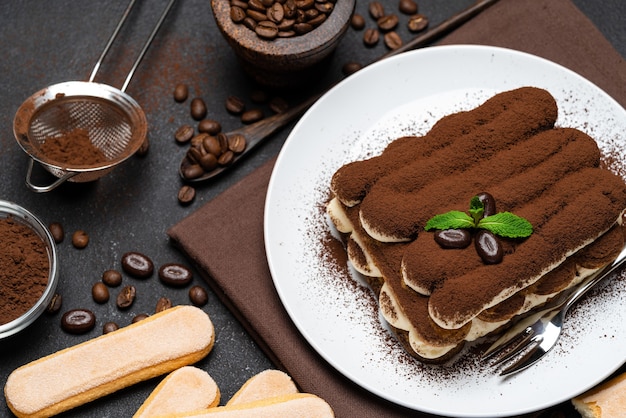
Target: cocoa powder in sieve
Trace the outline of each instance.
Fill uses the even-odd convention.
[[[49,261],[46,246],[42,239],[29,227],[9,217],[0,219],[0,325],[10,322],[28,311],[38,300],[42,295],[48,283],[49,269]]]
[[[49,160],[69,166],[83,166],[94,165],[106,162],[107,159],[103,152],[90,141],[88,130],[77,128],[58,135],[49,137],[40,145],[40,150]]]

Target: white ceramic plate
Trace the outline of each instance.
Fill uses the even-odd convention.
[[[626,173],[621,148],[626,130],[626,111],[595,85],[563,67],[537,57],[506,49],[476,46],[442,46],[406,53],[369,66],[342,82],[321,98],[302,118],[292,131],[280,154],[270,181],[265,210],[265,236],[268,260],[278,294],[296,326],[318,353],[345,376],[376,395],[409,408],[441,415],[460,417],[506,416],[536,411],[567,400],[595,385],[616,370],[626,359],[626,308],[626,282],[621,276],[582,300],[568,316],[565,332],[556,348],[538,364],[523,372],[508,378],[499,377],[493,368],[479,361],[471,352],[462,354],[455,362],[441,366],[424,365],[408,356],[380,321],[373,296],[357,276],[346,278],[324,253],[324,239],[330,231],[324,211],[331,175],[343,164],[377,154],[393,139],[406,134],[424,134],[441,116],[476,106],[496,93],[527,85],[545,88],[556,98],[559,106],[558,125],[579,128],[594,137],[616,172]]]

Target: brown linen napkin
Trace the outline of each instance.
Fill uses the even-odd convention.
[[[313,350],[299,333],[285,311],[275,291],[267,263],[263,241],[263,214],[266,190],[275,160],[271,160],[238,183],[169,229],[168,234],[173,242],[196,264],[208,282],[276,365],[289,373],[302,390],[319,395],[330,403],[338,417],[426,417],[430,415],[412,411],[393,405],[370,394],[351,382],[333,369]],[[467,43],[492,45],[512,48],[542,56],[572,69],[597,84],[624,106],[626,105],[626,63],[594,26],[569,0],[502,0],[446,38],[442,43],[451,44]]]

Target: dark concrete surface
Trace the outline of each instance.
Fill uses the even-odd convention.
[[[35,194],[24,185],[28,157],[17,145],[12,133],[12,121],[18,107],[32,93],[51,84],[72,80],[86,80],[102,49],[126,6],[126,1],[66,1],[21,0],[0,2],[0,199],[10,200],[34,212],[44,223],[59,222],[65,227],[66,240],[58,245],[61,267],[58,291],[64,298],[63,310],[79,307],[91,308],[97,315],[97,328],[84,336],[64,334],[59,325],[61,315],[44,315],[25,331],[0,342],[0,385],[4,386],[7,377],[12,370],[32,360],[99,335],[104,322],[112,320],[124,326],[138,313],[152,313],[158,297],[167,296],[176,304],[188,303],[187,290],[167,288],[154,276],[146,281],[132,281],[137,287],[138,299],[130,311],[119,311],[114,305],[115,289],[109,304],[97,305],[91,298],[90,289],[106,269],[120,268],[121,255],[128,251],[139,251],[151,257],[157,266],[169,262],[189,263],[168,241],[166,230],[278,153],[289,132],[288,125],[241,164],[213,182],[198,187],[196,201],[189,206],[180,206],[176,196],[182,184],[176,169],[186,149],[176,144],[173,135],[179,125],[193,122],[189,114],[189,101],[180,105],[171,98],[175,83],[189,83],[192,97],[203,97],[209,108],[209,117],[220,121],[225,131],[240,126],[239,119],[225,112],[224,101],[233,94],[247,99],[255,87],[241,71],[234,55],[218,32],[207,0],[185,0],[177,2],[127,90],[140,104],[147,114],[151,147],[147,157],[134,157],[97,182],[82,185],[66,184],[47,194]],[[226,401],[250,376],[273,366],[215,295],[211,292],[205,308],[217,328],[214,352],[198,364],[216,380]],[[96,80],[119,87],[135,57],[165,4],[164,0],[137,3]],[[153,379],[64,414],[68,417],[130,417],[160,380]],[[623,24],[624,0],[574,0],[575,4],[592,20],[622,55],[626,57],[626,30]],[[352,59],[367,64],[387,51],[382,43],[371,49],[363,47],[361,33],[349,30],[330,63],[325,82],[340,79],[342,64]],[[471,0],[423,0],[419,2],[421,12],[429,17],[433,25],[471,4]],[[78,229],[86,230],[91,238],[89,246],[81,251],[71,246],[71,234]],[[299,91],[280,93],[293,103],[307,93]],[[45,182],[51,178],[37,166],[35,179]],[[11,416],[5,402],[0,402],[0,416]],[[365,16],[367,2],[358,0],[357,8]],[[194,284],[205,285],[196,273]]]

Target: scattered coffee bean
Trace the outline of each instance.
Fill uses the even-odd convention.
[[[165,310],[170,308],[173,306],[171,300],[166,297],[162,297],[157,301],[155,309],[155,313],[158,313]]]
[[[195,131],[193,127],[189,125],[181,125],[176,131],[174,136],[177,143],[181,144],[189,142],[191,140],[195,133]]]
[[[241,115],[241,122],[245,124],[250,124],[256,122],[260,120],[264,117],[262,109],[256,108],[255,109],[251,109],[243,112]]]
[[[244,151],[247,145],[246,138],[241,134],[235,134],[228,137],[228,149],[234,153],[238,154]]]
[[[199,98],[195,98],[191,100],[190,108],[191,116],[196,120],[202,120],[206,116],[207,112],[207,107],[203,99]]]
[[[221,130],[222,129],[221,124],[217,121],[210,119],[204,119],[198,123],[198,131],[202,133],[206,133],[210,135],[214,135],[218,134]]]
[[[362,65],[360,63],[354,62],[346,62],[342,67],[342,73],[347,76],[355,73],[361,69],[362,69]]]
[[[63,226],[59,223],[58,222],[54,222],[49,225],[49,230],[53,238],[56,243],[61,243],[64,239],[65,233],[64,235],[64,230]]]
[[[208,294],[206,290],[202,287],[198,285],[194,285],[196,286],[191,287],[188,293],[190,300],[192,304],[199,307],[205,305],[208,301]]]
[[[214,154],[208,153],[201,157],[199,163],[201,167],[202,167],[204,171],[209,172],[215,169],[218,165],[218,160],[217,158]]]
[[[417,13],[418,11],[418,4],[413,0],[400,0],[399,3],[399,8],[400,12],[401,12],[408,15],[412,15]]]
[[[264,103],[268,102],[269,98],[267,93],[263,90],[259,89],[256,89],[250,93],[250,97],[252,101],[252,102],[261,104]]]
[[[136,289],[133,285],[128,285],[122,288],[116,299],[116,304],[119,309],[128,309],[134,302],[136,295]]]
[[[225,105],[226,109],[229,113],[237,115],[242,113],[245,109],[245,104],[243,100],[236,96],[229,96],[226,101]]]
[[[183,185],[179,190],[177,196],[179,203],[183,205],[187,205],[191,203],[195,200],[196,192],[195,188],[189,185]],[[210,154],[207,155],[216,158]]]
[[[147,256],[138,252],[127,252],[122,257],[121,264],[124,271],[134,277],[139,278],[149,278],[153,273],[154,269],[154,265],[151,259]]]
[[[397,15],[393,14],[389,14],[382,17],[377,20],[377,25],[379,29],[385,32],[387,32],[396,28],[399,22],[399,19]]]
[[[180,102],[184,102],[188,97],[189,90],[187,85],[182,83],[180,83],[175,86],[174,93],[174,97],[175,101]]]
[[[275,97],[270,100],[270,101],[268,105],[270,109],[271,110],[275,113],[280,114],[278,113],[283,113],[289,109],[289,103],[284,99],[280,97]]]
[[[496,205],[495,198],[490,194],[486,192],[483,192],[476,195],[483,204],[484,208],[483,217],[490,216],[496,214]]]
[[[92,297],[95,302],[101,304],[106,303],[109,299],[109,291],[106,285],[102,282],[96,282],[92,287]]]
[[[149,315],[144,313],[140,314],[135,315],[131,321],[133,324],[145,319],[149,317]]]
[[[374,28],[369,28],[367,29],[366,29],[363,35],[363,41],[366,47],[372,47],[374,46],[379,42],[380,34],[378,30]]]
[[[428,27],[429,22],[425,15],[417,14],[410,17],[407,24],[408,28],[411,32],[418,32],[423,30],[427,27]]]
[[[356,30],[361,30],[365,27],[366,23],[364,17],[358,13],[354,13],[351,19],[351,27]]]
[[[148,137],[146,137],[142,142],[136,153],[137,156],[142,157],[146,156],[148,153],[150,146],[150,142]]]
[[[79,308],[77,309],[70,310],[64,313],[61,320],[61,326],[64,331],[74,334],[82,334],[87,332],[94,328],[95,324],[95,315],[91,310]]]
[[[187,285],[192,281],[193,275],[190,269],[183,265],[178,263],[168,263],[163,265],[159,268],[158,275],[161,281],[165,284],[170,286],[179,287],[183,287]]]
[[[391,31],[384,34],[384,42],[387,47],[392,50],[393,50],[397,49],[403,45],[403,42],[401,38],[398,34],[398,33],[394,31]]]
[[[368,10],[371,17],[375,20],[377,20],[385,15],[385,12],[384,7],[381,2],[375,1],[373,1],[369,3]]]
[[[466,229],[447,229],[445,230],[439,230],[435,232],[434,237],[435,241],[443,248],[466,248],[471,242],[472,238],[470,232]]]
[[[218,164],[221,166],[227,166],[231,164],[233,162],[235,154],[232,151],[228,150],[219,156],[218,160]]]
[[[108,286],[112,287],[116,287],[120,285],[122,281],[122,275],[119,271],[115,270],[106,270],[102,275],[102,282]]]
[[[74,247],[78,249],[82,249],[86,248],[89,242],[89,237],[87,233],[85,231],[81,230],[76,230],[72,236],[72,243]]]
[[[203,141],[202,145],[204,150],[208,153],[213,155],[217,157],[223,152],[222,146],[219,139],[215,136],[207,136]]]
[[[492,232],[485,230],[480,230],[475,233],[474,240],[476,250],[485,264],[497,264],[501,262],[503,258],[503,249],[497,237]]]
[[[62,297],[59,293],[55,293],[52,298],[45,311],[49,314],[55,314],[60,311],[60,310],[62,306]]]
[[[111,332],[115,331],[119,329],[119,325],[117,323],[113,322],[106,322],[103,326],[103,334],[107,334]]]
[[[198,164],[192,164],[185,166],[183,169],[183,176],[187,179],[194,179],[199,177],[203,175],[204,171],[202,167]]]

